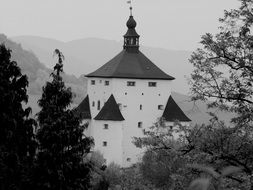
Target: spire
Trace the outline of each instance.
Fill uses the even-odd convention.
[[[128,0],[127,3],[130,4],[130,8],[129,6],[130,12],[130,16],[132,16],[132,8],[133,10],[132,4],[132,0]]]
[[[126,51],[137,53],[139,50],[139,37],[140,37],[136,31],[135,28],[137,24],[133,17],[132,12],[132,7],[131,0],[130,0],[126,2],[130,4],[130,15],[128,20],[126,24],[126,25],[128,28],[127,32],[124,36],[124,46],[123,46]]]

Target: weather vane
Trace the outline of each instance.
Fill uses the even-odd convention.
[[[132,17],[132,8],[133,10],[132,4],[132,0],[128,0],[127,3],[130,4],[130,14]]]

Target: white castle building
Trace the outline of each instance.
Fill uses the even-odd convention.
[[[83,119],[89,123],[86,134],[94,138],[95,145],[94,150],[98,150],[103,153],[107,163],[114,162],[124,167],[128,167],[139,161],[143,154],[143,150],[136,148],[132,141],[134,137],[142,137],[144,129],[148,130],[161,116],[168,122],[179,121],[185,123],[191,122],[190,120],[177,105],[171,96],[171,84],[174,78],[161,70],[139,50],[139,36],[136,31],[136,22],[131,14],[126,24],[128,28],[127,32],[124,36],[124,43],[123,50],[111,60],[90,74],[86,75],[88,79],[87,96],[76,109]]]

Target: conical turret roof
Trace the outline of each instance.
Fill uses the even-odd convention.
[[[121,121],[125,120],[120,111],[119,108],[118,104],[117,104],[115,99],[113,95],[111,95],[103,107],[98,114],[94,119],[97,120],[114,121]]]
[[[90,107],[89,102],[89,96],[87,95],[81,103],[73,110],[76,115],[80,116],[81,119],[91,119]]]
[[[189,122],[191,121],[184,113],[181,109],[176,103],[173,99],[172,96],[170,96],[167,103],[166,107],[162,116],[166,121],[173,122],[177,121],[184,122]]]

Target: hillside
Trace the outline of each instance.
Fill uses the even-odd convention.
[[[52,51],[56,48],[60,49],[64,54],[66,58],[65,63],[65,69],[66,73],[73,74],[78,77],[83,74],[87,74],[93,71],[104,64],[112,58],[122,50],[122,46],[123,42],[119,42],[110,40],[91,38],[69,41],[71,42],[63,42],[52,39],[45,38],[32,36],[21,36],[17,37],[13,37],[12,40],[22,44],[24,48],[31,51],[35,53],[39,60],[47,66],[52,67],[53,64],[51,56],[52,56]],[[190,59],[191,52],[187,51],[177,51],[169,50],[158,48],[147,47],[141,46],[140,50],[145,54],[159,67],[167,73],[177,79],[173,81],[172,88],[173,90],[181,93],[186,94],[189,92],[189,88],[188,83],[186,77],[189,76],[192,71],[192,65],[188,61],[189,57]]]
[[[27,74],[29,79],[29,104],[33,109],[33,114],[36,114],[39,110],[37,102],[41,95],[41,91],[42,87],[49,78],[51,70],[47,68],[47,66],[52,68],[56,60],[53,60],[52,55],[54,48],[61,48],[65,47],[66,54],[64,53],[66,60],[75,61],[67,56],[70,55],[75,54],[75,56],[80,55],[75,60],[81,59],[87,55],[88,59],[99,60],[104,64],[108,58],[114,56],[120,48],[120,43],[104,40],[94,39],[90,39],[74,41],[65,44],[55,40],[44,40],[44,38],[30,37],[40,44],[29,45],[24,42],[21,45],[11,41],[5,35],[0,35],[0,43],[3,42],[12,50],[12,59],[16,61],[21,68],[23,73]],[[191,67],[190,65],[186,65],[184,61],[188,56],[187,52],[179,51],[174,51],[172,52],[167,50],[156,48],[150,48],[142,47],[143,51],[156,63],[160,63],[160,67],[165,70],[165,67],[171,71],[178,70],[178,74],[174,72],[173,76],[177,77],[175,81],[176,85],[181,85],[184,83],[178,82],[178,76],[186,72],[190,73]],[[192,121],[193,124],[207,123],[210,118],[208,112],[213,111],[217,113],[220,117],[226,121],[230,121],[231,114],[216,111],[216,110],[207,110],[206,102],[195,102],[190,101],[190,97],[177,92],[172,92],[172,96],[181,108]],[[83,77],[78,78],[72,75],[64,74],[64,80],[68,86],[70,86],[77,96],[72,107],[76,106],[84,97],[86,93],[86,79]],[[78,67],[76,63],[70,65],[73,69],[77,69],[80,73],[85,71],[89,71],[99,65],[96,61],[91,67],[84,62]],[[48,63],[46,66],[31,52],[37,52],[41,59]],[[166,57],[167,63],[171,63],[175,60],[177,60],[177,64],[161,64]],[[90,51],[94,51],[98,49],[96,53],[101,56],[92,56]],[[22,46],[26,46],[26,49],[32,48],[31,51],[24,50]],[[67,67],[68,63],[64,63],[64,67]],[[71,50],[67,51],[68,45]],[[106,51],[102,51],[102,49],[106,49]],[[172,91],[176,89],[172,87]],[[103,53],[100,55],[100,50]],[[71,72],[70,70],[66,72]]]
[[[36,96],[41,95],[42,89],[42,88],[49,79],[49,76],[52,71],[39,61],[39,59],[31,52],[23,49],[21,45],[14,42],[8,39],[5,35],[1,34],[0,35],[0,43],[4,43],[8,48],[12,50],[12,60],[16,61],[20,68],[21,68],[22,72],[28,76],[29,83],[28,92],[29,96]],[[86,88],[85,89],[86,84],[86,80],[83,78],[78,78],[73,75],[63,74],[63,80],[65,81],[66,85],[72,88],[72,90],[76,95],[74,102],[79,102],[84,97]],[[50,54],[51,58],[51,62],[55,63],[58,60],[54,60],[52,56],[53,54],[53,50]]]

